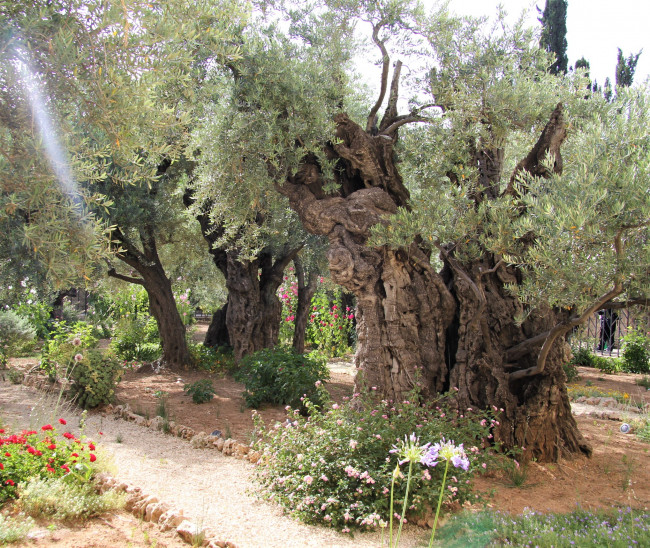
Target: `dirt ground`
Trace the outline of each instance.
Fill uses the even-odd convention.
[[[579,506],[586,509],[626,506],[647,509],[650,505],[650,444],[639,441],[634,435],[620,433],[620,421],[599,419],[589,415],[576,416],[580,430],[594,447],[592,458],[581,457],[552,464],[529,463],[523,473],[523,484],[515,486],[510,471],[492,470],[475,481],[476,493],[494,509],[520,514],[526,508],[543,512],[567,512]],[[117,390],[117,403],[128,403],[135,412],[151,417],[156,415],[157,391],[167,392],[167,406],[171,419],[196,431],[211,432],[219,429],[225,437],[231,436],[243,442],[248,442],[253,426],[250,410],[246,408],[241,394],[243,386],[227,376],[220,377],[200,372],[186,372],[179,374],[168,371],[156,373],[148,366],[126,373]],[[73,546],[177,546],[178,540],[159,534],[134,518],[120,514],[106,519],[93,520],[81,534],[90,544],[75,544],[75,539],[55,541],[53,536],[47,541],[48,545]],[[606,375],[589,368],[579,368],[581,378],[572,384],[628,393],[632,401],[650,403],[650,391],[634,384],[641,376],[628,374]],[[354,372],[351,364],[337,363],[332,368],[332,377],[327,386],[336,401],[352,393]],[[203,378],[211,378],[216,394],[212,401],[197,406],[183,390],[184,385]],[[259,411],[266,422],[283,421],[286,413],[281,406],[264,406]],[[27,367],[27,363],[14,361],[14,366]]]

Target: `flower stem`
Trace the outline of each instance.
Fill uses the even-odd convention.
[[[444,491],[449,464],[449,460],[445,460],[445,467],[438,503],[434,521],[432,533],[428,547],[428,548],[432,548],[434,540],[437,525],[439,514],[441,508]]]
[[[394,472],[393,471],[392,478],[390,496],[390,503],[389,526],[389,548],[393,548],[393,542],[392,544],[393,534],[393,508],[394,492],[394,488],[396,473],[398,470],[398,466]]]
[[[395,543],[395,547],[397,547],[401,533],[406,512],[407,508],[407,503],[410,483],[411,479],[412,471],[412,460],[409,460],[409,468],[408,472],[406,490],[405,495],[402,506],[402,514],[400,517],[400,524],[398,530],[397,537]]]

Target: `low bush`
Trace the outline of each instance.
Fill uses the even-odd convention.
[[[213,399],[215,391],[211,380],[207,379],[203,379],[184,386],[184,391],[190,395],[191,395],[193,402],[197,404],[205,403]]]
[[[607,374],[614,374],[618,372],[622,371],[622,367],[621,360],[616,358],[607,358],[599,356],[594,356],[593,368],[594,367]]]
[[[39,431],[31,430],[9,435],[4,429],[0,429],[0,503],[18,497],[18,486],[34,478],[56,478],[67,477],[71,480],[85,482],[92,478],[96,457],[94,444],[83,439],[79,439],[67,431],[59,435],[56,426],[48,424],[41,427]],[[59,418],[59,424],[65,426],[67,421]]]
[[[575,365],[571,362],[562,365],[566,376],[567,382],[572,382],[579,379],[579,373]]]
[[[20,356],[33,350],[36,342],[36,331],[27,318],[21,316],[10,310],[0,311],[0,340],[4,346],[4,351],[7,355],[14,356]]]
[[[232,352],[221,348],[215,348],[188,341],[188,346],[193,367],[201,370],[208,371],[212,373],[225,372],[233,368],[234,364],[232,357]]]
[[[570,363],[574,365],[580,365],[584,366],[593,367],[595,355],[586,347],[581,347],[577,348],[572,348],[572,358]]]
[[[308,396],[314,403],[319,404],[322,392],[316,390],[316,384],[329,379],[329,371],[324,360],[315,356],[298,354],[292,348],[284,347],[277,347],[272,349],[264,349],[244,358],[241,363],[241,369],[234,374],[237,380],[244,383],[246,389],[243,394],[247,406],[255,408],[265,402],[299,406],[304,395]]]
[[[77,404],[85,409],[93,408],[113,401],[116,387],[121,377],[123,369],[116,357],[110,351],[103,353],[96,350],[90,350],[82,354],[75,355],[75,363],[69,369],[69,376],[73,383],[69,391],[69,395],[74,398]]]
[[[149,316],[142,316],[134,317],[130,316],[119,319],[116,323],[114,329],[114,333],[111,342],[111,347],[119,358],[123,360],[135,360],[148,362],[156,360],[161,354],[162,350],[160,344],[160,340],[155,319]]]
[[[267,458],[257,469],[257,480],[262,484],[264,496],[278,503],[289,512],[306,522],[334,527],[345,532],[355,528],[371,528],[386,524],[389,520],[391,482],[396,472],[394,501],[402,501],[406,491],[406,471],[399,466],[400,454],[393,452],[415,433],[420,444],[439,442],[442,437],[464,445],[469,461],[468,469],[453,469],[443,493],[443,502],[457,501],[461,503],[470,498],[470,482],[472,474],[487,467],[488,454],[479,449],[490,436],[490,428],[496,423],[488,413],[469,410],[458,413],[444,397],[426,406],[419,405],[417,392],[401,402],[378,401],[370,394],[356,394],[341,405],[329,402],[320,414],[308,400],[304,402],[312,413],[306,419],[296,410],[291,410],[284,426],[266,427],[256,414],[257,427],[262,435],[258,445]],[[439,497],[444,466],[429,467],[416,463],[410,483],[409,516],[432,512]],[[397,503],[395,511],[402,512]],[[326,402],[327,395],[320,396]]]
[[[92,483],[78,483],[66,481],[66,478],[40,478],[28,482],[19,492],[21,505],[25,512],[34,517],[45,517],[65,521],[75,521],[87,519],[94,516],[123,507],[125,502],[125,495],[110,490],[100,495]]]
[[[646,373],[650,372],[650,341],[643,331],[639,330],[633,330],[623,337],[622,352],[622,367],[624,371],[632,373]]]

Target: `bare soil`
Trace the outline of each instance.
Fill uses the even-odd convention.
[[[525,508],[543,512],[567,512],[579,506],[588,509],[630,506],[647,510],[650,505],[650,444],[640,441],[632,434],[620,433],[621,421],[605,420],[588,415],[578,415],[576,419],[581,431],[593,446],[594,452],[591,458],[580,457],[551,464],[530,463],[523,469],[524,483],[516,487],[510,470],[492,470],[475,481],[477,497],[495,509],[520,514]],[[167,392],[167,406],[171,419],[196,431],[209,433],[215,430],[246,443],[253,428],[250,410],[246,408],[242,396],[243,386],[228,376],[217,376],[202,372],[154,372],[149,366],[127,372],[117,390],[117,403],[128,403],[135,412],[155,417],[158,400],[156,391]],[[177,546],[181,542],[124,514],[118,514],[91,521],[80,528],[58,529],[49,537],[36,541],[36,545],[82,546]],[[591,368],[579,368],[581,378],[573,384],[627,393],[634,402],[650,403],[650,391],[635,384],[641,375],[622,374],[606,375]],[[332,377],[327,386],[336,401],[352,393],[354,373],[351,363],[340,362],[331,365]],[[212,401],[200,405],[194,404],[183,389],[184,385],[204,378],[212,379],[216,394]],[[266,406],[258,410],[266,422],[283,421],[286,415],[282,406]],[[12,367],[27,368],[31,365],[29,360],[13,360]]]

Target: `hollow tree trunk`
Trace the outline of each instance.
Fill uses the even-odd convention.
[[[513,318],[523,317],[524,311],[520,302],[505,290],[504,283],[517,283],[517,272],[501,264],[493,273],[482,274],[494,268],[494,261],[485,259],[464,266],[464,270],[475,283],[474,287],[447,265],[443,273],[457,303],[457,314],[448,332],[447,345],[453,352],[448,353],[450,370],[449,382],[461,412],[468,407],[484,409],[496,407],[499,425],[493,430],[494,438],[510,448],[521,447],[527,448],[520,458],[527,460],[534,458],[540,461],[555,461],[562,455],[581,453],[590,454],[591,449],[580,434],[572,414],[565,386],[566,378],[562,366],[569,358],[569,349],[564,340],[558,340],[552,349],[542,375],[513,381],[509,377],[512,364],[506,363],[507,350],[537,334],[546,332],[559,322],[555,312],[549,309],[537,311],[519,326]],[[518,369],[534,366],[537,353],[521,356],[517,363]],[[486,300],[480,298],[481,292]]]
[[[227,302],[222,308],[214,312],[204,340],[204,345],[212,347],[227,346],[231,346],[226,323],[227,307]]]
[[[361,128],[344,114],[336,116],[338,142],[325,151],[338,167],[336,174],[340,188],[338,196],[325,195],[318,160],[307,155],[300,169],[280,187],[308,231],[329,237],[328,261],[333,280],[355,294],[357,301],[357,385],[375,386],[384,398],[401,399],[418,382],[425,398],[454,387],[459,410],[469,407],[502,409],[494,435],[507,448],[524,445],[527,457],[555,461],[561,453],[590,453],[571,414],[562,366],[564,342],[557,342],[548,357],[547,367],[540,375],[513,381],[509,376],[512,367],[523,368],[535,360],[536,354],[521,355],[516,363],[506,363],[507,350],[547,330],[557,322],[551,310],[542,311],[519,326],[514,321],[522,306],[504,290],[504,281],[521,281],[521,273],[506,268],[487,256],[468,265],[459,265],[448,252],[445,257],[446,267],[441,275],[431,269],[427,247],[417,239],[407,248],[371,247],[367,245],[371,227],[385,221],[399,207],[408,207],[408,193],[393,162],[394,137],[389,134],[390,120],[379,127],[379,135]],[[561,167],[560,148],[563,126],[549,132],[517,167],[538,175],[543,157],[551,150]],[[501,167],[496,164],[504,155],[478,153],[476,161],[481,172],[477,201],[494,198]],[[561,119],[561,109],[558,105],[555,122]]]

